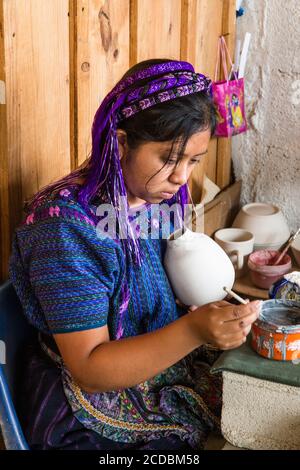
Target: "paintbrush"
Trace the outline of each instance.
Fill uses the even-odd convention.
[[[223,288],[225,292],[234,298],[242,304],[246,305],[247,303],[248,305],[248,301],[247,301],[234,292],[230,289],[226,287]]]
[[[295,234],[294,234],[290,237],[286,246],[272,265],[274,266],[278,265],[283,258],[286,253],[293,242],[298,236],[300,233],[300,227],[296,232]]]

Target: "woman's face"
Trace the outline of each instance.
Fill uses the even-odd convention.
[[[207,153],[209,141],[211,135],[210,130],[201,131],[191,136],[187,143],[183,157],[179,161],[176,152],[173,148],[173,152],[167,164],[168,157],[172,146],[172,141],[160,142],[149,142],[141,145],[135,150],[129,150],[128,148],[125,131],[118,129],[117,132],[122,170],[128,197],[129,206],[134,207],[142,204],[146,202],[157,203],[170,198],[178,191],[180,187],[186,183],[192,171],[203,156]],[[178,151],[178,144],[176,148]]]

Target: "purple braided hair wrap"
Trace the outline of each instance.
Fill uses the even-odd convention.
[[[192,65],[187,62],[173,61],[156,64],[139,71],[119,81],[102,102],[95,115],[92,127],[92,151],[88,175],[85,184],[79,192],[79,200],[86,208],[90,199],[97,194],[116,208],[116,216],[120,226],[124,221],[128,221],[127,214],[122,219],[117,210],[120,206],[120,196],[127,196],[121,168],[116,131],[118,122],[154,105],[182,96],[201,91],[210,92],[211,80],[201,74],[195,73]],[[125,251],[129,252],[134,261],[139,264],[141,261],[138,243],[133,237],[128,240],[122,240]],[[170,205],[176,201],[182,206],[182,214],[188,200],[187,185],[183,185],[173,199],[166,202]],[[150,79],[146,85],[139,86],[143,79]],[[124,233],[126,233],[126,227],[123,227]]]

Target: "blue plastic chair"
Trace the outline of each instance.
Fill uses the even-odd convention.
[[[19,300],[11,282],[7,280],[0,288],[0,345],[1,349],[0,362],[0,425],[3,438],[6,449],[13,450],[30,450],[23,433],[17,413],[18,381],[20,369],[22,366],[22,352],[26,343],[34,336],[34,329],[30,326],[22,312],[22,308]]]

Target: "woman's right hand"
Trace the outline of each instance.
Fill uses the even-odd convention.
[[[245,305],[235,305],[225,301],[219,301],[199,307],[193,306],[189,308],[187,315],[189,315],[190,321],[192,328],[192,334],[196,335],[201,344],[210,344],[222,350],[234,349],[238,347],[246,341],[246,338],[250,331],[252,323],[258,318],[261,306],[261,301],[254,301],[250,302]]]

